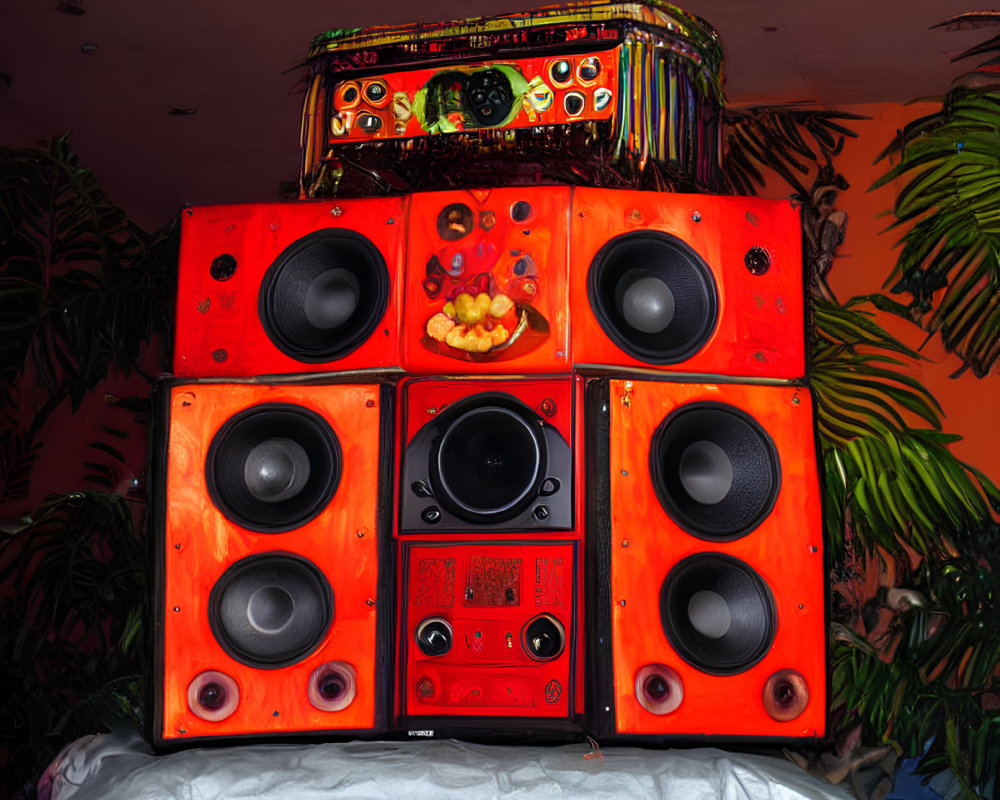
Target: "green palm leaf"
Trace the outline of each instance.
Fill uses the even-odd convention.
[[[873,189],[899,179],[905,180],[894,205],[895,220],[889,229],[903,228],[897,262],[884,284],[893,292],[912,294],[909,312],[931,335],[939,335],[947,351],[955,353],[979,378],[987,374],[1000,356],[1000,202],[1000,94],[958,87],[949,93],[941,113],[920,119],[906,127],[879,158],[899,157],[899,161],[872,185]]]

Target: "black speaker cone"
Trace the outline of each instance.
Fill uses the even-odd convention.
[[[265,332],[279,350],[299,361],[314,363],[337,360],[344,357],[361,345],[374,331],[386,311],[389,294],[389,274],[384,260],[371,240],[352,231],[337,229],[327,229],[312,233],[296,241],[282,252],[265,273],[259,295],[258,310]]]
[[[299,527],[320,513],[336,492],[342,469],[339,441],[329,424],[317,413],[301,406],[279,403],[269,403],[252,407],[233,416],[218,430],[209,447],[205,467],[208,492],[216,506],[230,519],[245,528],[259,532],[276,533]]]
[[[717,289],[711,270],[693,250],[676,237],[652,230],[623,235],[611,240],[597,254],[588,272],[588,294],[590,305],[599,323],[611,340],[630,356],[647,363],[658,364],[677,363],[691,357],[705,345],[715,327],[718,315]]]
[[[543,434],[537,418],[528,408],[513,400],[508,402],[491,395],[478,404],[474,401],[448,419],[432,456],[432,482],[436,484],[436,497],[455,515],[470,521],[496,521],[509,518],[521,512],[536,498],[546,465],[546,452]]]
[[[226,652],[240,662],[256,668],[277,668],[296,663],[315,649],[327,633],[334,615],[332,589],[322,572],[312,563],[300,557],[282,552],[247,557],[231,565],[212,588],[209,598],[209,620],[213,635]]]
[[[772,510],[780,485],[780,465],[777,451],[771,438],[755,420],[740,409],[722,403],[702,402],[685,405],[664,419],[654,435],[650,450],[650,474],[660,503],[673,520],[690,533],[705,540],[726,541],[744,536],[756,527]]]
[[[554,617],[548,614],[543,614],[532,619],[525,625],[522,635],[522,645],[527,655],[534,660],[547,661],[555,659],[563,652],[565,645],[565,632],[561,623]]]
[[[447,621],[439,617],[430,617],[420,622],[414,635],[419,649],[426,655],[433,657],[444,655],[449,651],[452,645],[452,627]]]
[[[745,671],[760,661],[771,647],[777,626],[777,615],[771,591],[761,577],[746,563],[730,556],[716,553],[703,553],[683,559],[670,570],[662,585],[660,603],[662,625],[670,644],[681,658],[702,671],[715,675],[732,675]]]

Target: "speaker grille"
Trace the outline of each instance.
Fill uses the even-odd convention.
[[[352,352],[372,335],[385,313],[388,303],[390,278],[384,259],[370,240],[352,231],[337,229],[328,229],[313,233],[298,240],[285,249],[267,270],[262,281],[258,301],[258,312],[265,332],[279,350],[298,361],[316,363],[338,360]]]
[[[267,669],[284,667],[297,662],[315,649],[326,635],[334,616],[333,592],[322,572],[312,563],[300,557],[284,553],[271,553],[247,557],[231,565],[212,588],[209,598],[209,621],[213,635],[226,652],[236,660],[253,667]]]
[[[284,532],[301,526],[320,513],[336,492],[342,469],[341,450],[336,434],[325,420],[313,410],[291,404],[269,403],[252,407],[230,418],[218,431],[210,444],[206,460],[206,482],[210,498],[226,517],[247,529],[267,533]]]
[[[717,288],[711,270],[693,250],[677,238],[660,232],[646,231],[622,235],[605,244],[592,262],[588,275],[588,296],[591,308],[604,331],[615,344],[632,357],[649,364],[671,364],[687,360],[705,345],[715,327],[718,316]]]
[[[670,517],[688,532],[702,539],[713,541],[730,541],[748,534],[771,512],[780,486],[780,465],[777,451],[771,438],[753,418],[736,407],[718,403],[702,402],[684,405],[663,420],[654,435],[650,450],[650,475],[659,501]]]
[[[442,420],[443,430],[433,449],[431,479],[435,486],[435,495],[450,512],[463,519],[474,522],[494,522],[508,519],[520,513],[537,497],[546,466],[546,448],[541,426],[532,411],[513,398],[491,393],[477,396],[453,407],[447,419]]]
[[[661,622],[668,641],[680,657],[703,672],[715,675],[733,675],[746,671],[762,659],[773,643],[777,625],[777,615],[772,593],[763,579],[745,562],[724,554],[702,553],[681,560],[669,572],[662,585],[660,602]]]

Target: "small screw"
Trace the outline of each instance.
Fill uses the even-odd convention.
[[[362,538],[365,536],[366,532],[364,528],[359,528],[356,533],[358,538]]]
[[[180,612],[180,607],[176,606],[172,608],[173,612]]]
[[[804,604],[801,604],[801,602],[798,606],[799,610],[804,609]]]
[[[272,716],[276,718],[279,717],[279,712],[276,710],[275,710],[272,715]]]
[[[334,206],[329,213],[335,217],[342,216],[344,212],[342,208],[338,206]]]
[[[629,543],[630,544],[628,540],[623,540],[622,543],[622,547],[626,547],[625,548],[629,547]]]
[[[179,544],[175,544],[174,547],[176,550],[180,550],[181,549],[181,545],[178,543]]]
[[[371,599],[371,598],[367,598],[369,599],[366,599],[366,604],[369,606],[374,606],[375,604],[374,600]]]
[[[389,218],[386,222],[387,225],[391,225],[394,224],[394,220],[393,218]]]
[[[798,405],[800,402],[800,400],[797,396],[792,398],[794,399],[792,400],[793,404]]]
[[[375,406],[375,404],[374,400],[369,399],[366,403],[366,407],[371,408]]]
[[[696,223],[700,222],[702,220],[702,216],[699,211],[695,211],[692,215],[692,220]]]
[[[624,476],[628,476],[628,471],[623,469],[621,471],[621,475]]]
[[[624,607],[626,605],[626,601],[627,600],[623,599],[619,601],[619,604]]]

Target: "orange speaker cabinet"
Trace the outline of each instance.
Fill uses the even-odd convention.
[[[532,733],[563,730],[577,714],[575,692],[578,669],[576,542],[524,541],[402,544],[401,684],[399,693],[404,703],[404,721],[408,730],[418,728],[429,735],[451,730],[477,731],[484,736],[531,729]]]
[[[577,188],[573,192],[570,238],[572,345],[574,364],[580,366],[625,367],[736,377],[798,379],[805,375],[803,263],[799,213],[786,201],[739,197]]]
[[[826,714],[826,596],[820,496],[810,390],[802,386],[724,385],[601,379],[587,386],[588,431],[596,451],[588,466],[588,554],[592,596],[589,665],[597,681],[591,728],[599,735],[672,738],[817,737],[824,735]],[[610,651],[595,644],[602,639],[611,643]]]
[[[567,186],[423,193],[411,195],[403,349],[406,371],[421,374],[443,374],[567,372],[570,368],[567,272],[567,219],[570,191]]]
[[[392,568],[387,541],[391,541],[392,395],[389,386],[344,384],[289,385],[171,382],[158,390],[161,408],[155,503],[157,526],[155,544],[154,647],[150,738],[161,747],[229,738],[359,734],[385,728],[391,669]]]
[[[405,237],[405,197],[209,206],[186,208],[182,215],[174,361],[174,374],[186,377],[237,377],[366,369],[398,369],[401,364],[399,342]]]

